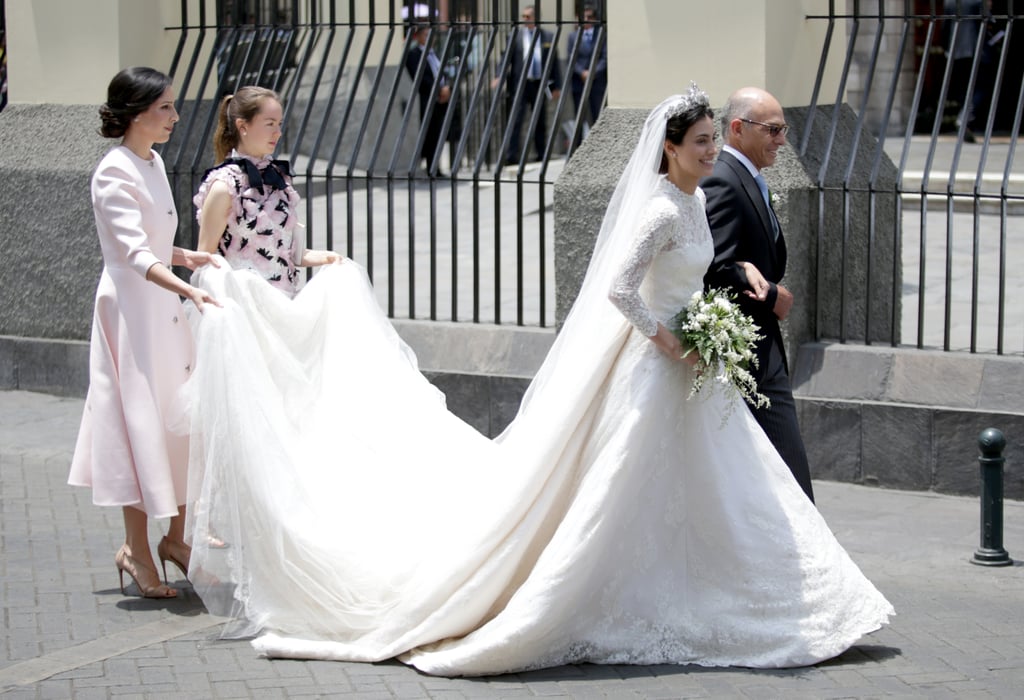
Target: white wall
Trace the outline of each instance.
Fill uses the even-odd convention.
[[[669,94],[684,90],[692,79],[711,95],[712,103],[720,106],[734,89],[749,85],[763,87],[777,96],[783,105],[806,105],[810,100],[828,20],[807,20],[805,16],[828,14],[828,0],[633,0],[629,2],[612,0],[608,3],[609,43],[609,105],[620,107],[651,107]],[[823,84],[823,94],[834,100],[842,63],[830,60]],[[845,31],[840,28],[833,35],[833,55],[845,47]],[[836,10],[843,11],[845,3],[839,0]]]
[[[119,69],[133,65],[147,65],[165,69],[170,63],[180,33],[164,30],[180,24],[180,0],[6,0],[9,102],[14,103],[86,104],[102,102],[110,79]],[[206,1],[211,14],[215,0],[190,0],[191,9],[197,9],[200,1]]]

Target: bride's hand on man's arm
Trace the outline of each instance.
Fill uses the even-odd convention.
[[[743,294],[758,301],[766,301],[771,286],[754,264],[747,262],[740,262],[739,265],[743,268],[749,287],[748,289],[743,290]]]
[[[657,332],[654,336],[650,336],[650,339],[658,349],[671,359],[678,361],[683,361],[692,366],[696,364],[698,359],[696,353],[689,353],[684,358],[685,349],[678,338],[665,326],[659,322]]]

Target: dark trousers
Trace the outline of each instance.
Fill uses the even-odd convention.
[[[587,103],[587,108],[583,112],[583,118],[592,125],[596,122],[602,108],[606,86],[605,80],[595,79],[591,85],[591,90],[588,96]],[[579,111],[582,99],[584,88],[584,81],[580,76],[574,73],[571,82],[571,88],[574,105],[576,110]]]
[[[447,105],[443,104],[436,104],[431,114],[420,155],[422,160],[426,162],[425,167],[429,169],[431,163],[435,155],[438,146],[441,140],[441,133],[447,110]],[[421,121],[425,113],[426,109],[421,104]]]
[[[795,404],[788,374],[778,341],[771,344],[769,356],[764,364],[765,374],[757,389],[769,398],[771,407],[752,410],[753,415],[785,462],[802,489],[813,503],[814,499],[808,462],[802,437],[800,433]]]
[[[538,161],[543,157],[548,128],[547,123],[545,96],[541,87],[541,80],[527,80],[524,86],[523,98],[520,108],[509,116],[512,123],[512,132],[506,162],[518,162],[522,153],[521,148],[521,137],[528,107],[534,110],[539,110],[539,115],[533,140]]]

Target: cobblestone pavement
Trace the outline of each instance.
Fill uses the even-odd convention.
[[[184,580],[177,581],[183,595],[171,602],[121,596],[113,556],[122,538],[120,510],[92,506],[88,490],[68,487],[65,483],[83,401],[22,392],[0,392],[0,577],[4,633],[0,664],[0,693],[6,698],[277,698],[306,697],[371,698],[877,698],[1020,698],[1024,692],[1024,567],[984,568],[967,563],[980,541],[977,500],[824,482],[814,484],[822,511],[849,553],[898,609],[891,625],[869,636],[839,658],[811,668],[771,671],[664,666],[644,667],[582,665],[478,680],[430,678],[398,663],[360,664],[259,659],[246,641],[219,641],[220,620],[210,616]],[[1005,503],[1004,545],[1011,555],[1024,558],[1024,502]]]

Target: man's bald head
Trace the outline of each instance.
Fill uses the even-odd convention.
[[[774,164],[778,148],[785,143],[785,121],[782,107],[776,98],[765,90],[755,87],[745,87],[737,90],[728,98],[722,114],[722,132],[725,143],[744,154],[759,170]]]

